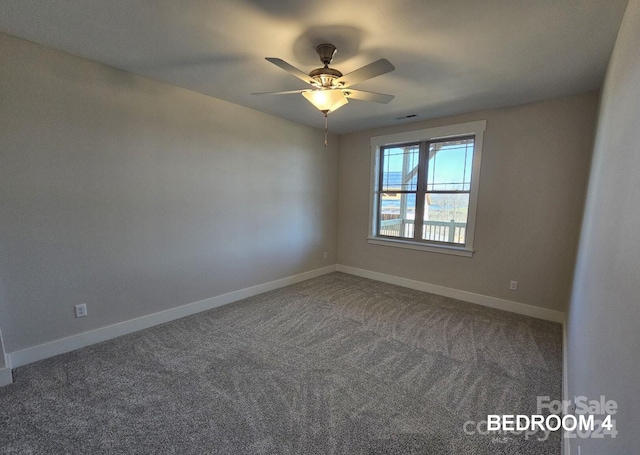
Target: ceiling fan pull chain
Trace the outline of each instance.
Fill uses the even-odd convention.
[[[325,115],[325,133],[324,146],[327,147],[328,139],[328,115],[325,111],[324,117]]]

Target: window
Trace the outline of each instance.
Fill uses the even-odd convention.
[[[373,154],[370,243],[470,256],[473,252],[473,239],[483,131],[487,122],[482,121],[372,138]]]

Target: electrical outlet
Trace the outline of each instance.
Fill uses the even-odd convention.
[[[515,291],[517,291],[518,286],[518,282],[516,281],[510,281],[510,290]]]
[[[88,314],[87,309],[87,305],[85,304],[78,304],[80,305],[75,305],[75,312],[76,318],[86,317]]]
[[[324,260],[328,259],[328,252],[325,251],[323,255],[323,259],[326,259]]]

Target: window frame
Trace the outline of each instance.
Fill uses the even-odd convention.
[[[478,194],[484,131],[486,130],[486,120],[476,121],[386,135],[372,137],[370,141],[371,149],[370,197],[369,204],[369,227],[367,239],[369,244],[403,248],[423,251],[456,255],[469,257],[473,256]],[[383,147],[394,146],[467,137],[474,136],[474,150],[469,198],[468,218],[465,236],[466,245],[458,245],[442,242],[388,237],[378,235],[378,209],[380,202],[381,154]],[[420,194],[416,190],[416,198]]]

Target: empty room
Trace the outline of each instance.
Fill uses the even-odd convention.
[[[634,432],[640,425],[640,207],[640,0],[285,1],[2,0],[0,8],[0,454],[403,454],[624,455],[640,453]]]

